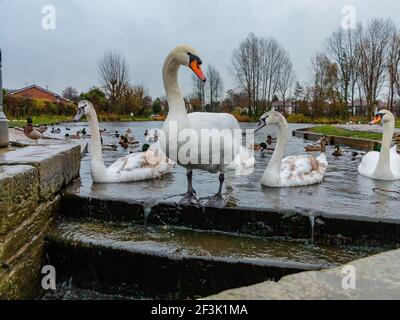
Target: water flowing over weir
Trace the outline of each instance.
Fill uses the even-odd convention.
[[[269,154],[256,154],[257,160],[255,171],[251,176],[238,176],[228,173],[226,179],[225,197],[229,205],[224,210],[197,206],[179,207],[177,202],[186,190],[186,171],[176,166],[174,173],[162,179],[125,184],[93,184],[90,177],[89,156],[82,158],[81,177],[62,192],[60,219],[46,240],[46,253],[49,264],[55,265],[60,278],[68,280],[52,298],[80,296],[91,298],[191,298],[199,298],[231,288],[245,286],[268,280],[278,280],[287,275],[303,271],[331,268],[398,246],[400,242],[400,214],[395,210],[398,200],[374,193],[372,187],[389,187],[383,183],[372,182],[357,175],[356,170],[358,163],[346,157],[335,159],[328,154],[329,167],[325,182],[320,185],[301,188],[275,189],[260,187],[260,178],[270,157]],[[194,187],[201,200],[216,193],[218,186],[216,176],[194,171]],[[302,154],[306,141],[292,137],[288,151],[294,154]],[[134,124],[134,134],[140,138],[139,133],[146,128],[159,127],[159,123]],[[105,163],[110,163],[123,153],[119,152],[104,152]],[[128,124],[104,124],[111,131],[120,130]],[[255,142],[262,141],[263,137],[258,135]]]

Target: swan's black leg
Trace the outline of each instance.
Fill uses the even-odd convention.
[[[196,205],[200,203],[199,202],[196,196],[196,192],[193,188],[192,183],[193,175],[193,171],[191,170],[187,170],[188,189],[187,192],[184,197],[179,201],[179,205],[182,206],[184,206],[196,204]]]
[[[219,208],[223,209],[226,205],[226,203],[225,199],[223,199],[222,195],[222,191],[224,180],[225,180],[224,173],[221,173],[219,177],[219,183],[220,181],[219,189],[216,195],[210,198],[206,205],[206,207]]]

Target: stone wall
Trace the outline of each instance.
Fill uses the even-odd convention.
[[[41,271],[43,264],[43,241],[56,216],[60,202],[60,197],[58,193],[60,189],[79,175],[81,154],[79,146],[60,146],[53,145],[49,146],[28,147],[8,152],[3,152],[0,156],[0,299],[30,299],[36,297],[40,290],[40,284],[42,276]]]

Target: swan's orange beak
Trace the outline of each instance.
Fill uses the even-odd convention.
[[[381,122],[382,118],[382,116],[378,114],[379,115],[376,115],[372,121],[371,120],[370,125],[373,125]]]
[[[193,71],[199,78],[200,79],[204,82],[206,82],[206,79],[204,75],[200,65],[198,61],[196,60],[195,60],[191,62],[189,66]]]

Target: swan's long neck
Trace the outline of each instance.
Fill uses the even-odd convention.
[[[393,175],[390,164],[390,150],[392,142],[394,131],[394,122],[390,121],[383,125],[383,136],[381,149],[378,163],[374,174],[381,177],[383,176],[392,177]]]
[[[169,111],[167,121],[176,120],[179,126],[187,126],[188,121],[187,112],[185,107],[185,103],[180,89],[178,83],[178,72],[181,64],[175,59],[174,53],[171,53],[167,58],[164,64],[163,69],[163,78],[164,86],[167,97],[169,107]]]
[[[282,161],[284,153],[288,140],[288,126],[286,121],[281,121],[277,126],[279,131],[276,145],[275,150],[264,174],[278,181],[280,180],[281,168]]]
[[[90,144],[91,162],[97,166],[94,169],[105,170],[104,159],[103,161],[101,138],[99,128],[98,120],[97,116],[95,112],[91,112],[86,115],[90,128],[91,140]],[[92,174],[95,173],[93,169],[93,165],[92,166]]]

